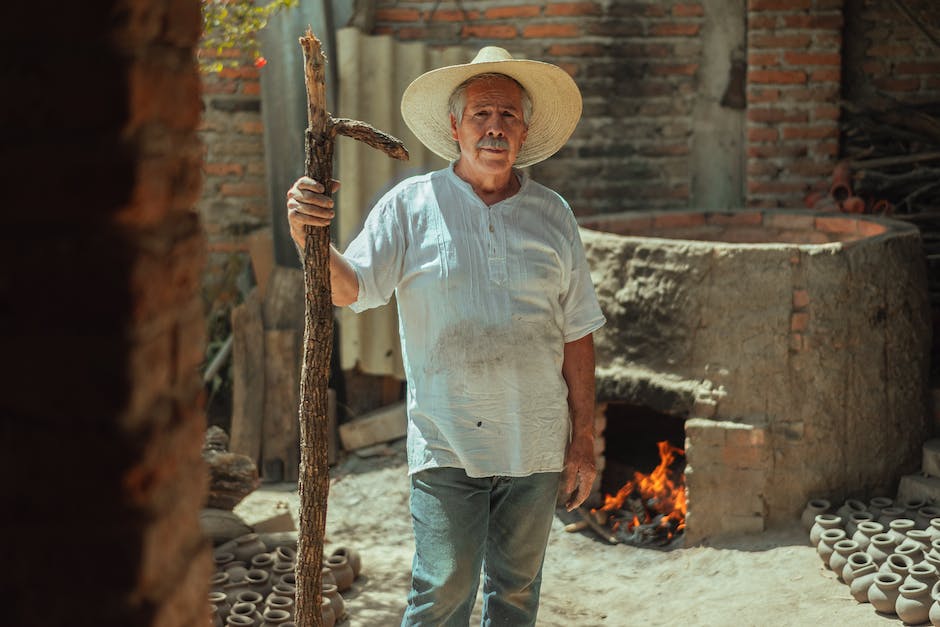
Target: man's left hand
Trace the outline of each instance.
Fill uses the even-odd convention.
[[[561,479],[562,493],[567,496],[566,509],[571,511],[580,506],[590,494],[596,475],[596,469],[594,453],[593,438],[577,437],[569,443],[566,453],[565,467]]]

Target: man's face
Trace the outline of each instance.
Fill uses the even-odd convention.
[[[467,86],[465,107],[460,123],[451,115],[452,136],[460,145],[460,158],[464,166],[482,174],[494,174],[506,172],[511,168],[527,135],[527,129],[523,115],[521,88],[509,78],[494,77],[478,80]]]

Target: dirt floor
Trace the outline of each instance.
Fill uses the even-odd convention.
[[[760,534],[727,538],[688,548],[677,548],[667,551],[606,544],[590,532],[568,533],[563,530],[572,516],[559,509],[554,522],[543,573],[542,599],[538,625],[547,627],[669,625],[702,626],[867,626],[902,625],[897,618],[877,614],[869,604],[858,604],[831,571],[825,570],[796,520],[792,526]],[[364,572],[345,596],[349,615],[342,627],[395,626],[400,622],[409,585],[413,544],[408,507],[408,484],[403,442],[395,442],[384,450],[384,455],[366,458],[350,455],[333,468],[327,524],[327,553],[342,545],[360,550]],[[265,483],[234,509],[249,525],[277,515],[285,503],[296,523],[299,502],[295,485]],[[478,598],[472,624],[479,624],[480,602]]]

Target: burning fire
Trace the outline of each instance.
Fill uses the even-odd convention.
[[[623,523],[627,524],[627,531],[632,531],[644,525],[655,526],[654,532],[667,541],[684,529],[687,506],[684,473],[671,468],[677,457],[685,455],[684,450],[672,445],[667,441],[659,441],[658,445],[660,462],[650,475],[635,472],[633,481],[628,481],[618,492],[616,496],[605,495],[605,503],[599,511],[612,513],[627,512],[627,517],[614,522],[614,530],[620,528]],[[631,512],[632,520],[628,519]]]

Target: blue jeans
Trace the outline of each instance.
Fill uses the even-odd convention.
[[[402,625],[408,627],[468,626],[475,600],[482,566],[484,573],[482,625],[518,626],[534,625],[538,609],[542,566],[557,497],[560,473],[540,473],[525,477],[503,477],[469,478],[461,468],[435,468],[412,474],[410,501],[416,548],[413,564],[412,585]]]

